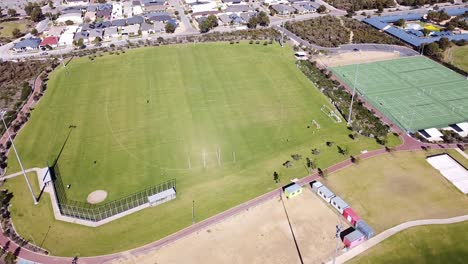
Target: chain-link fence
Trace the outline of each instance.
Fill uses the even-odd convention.
[[[50,170],[52,178],[59,209],[62,215],[84,220],[96,222],[113,216],[144,204],[148,202],[148,197],[172,188],[176,189],[176,180],[172,179],[161,184],[144,189],[122,198],[111,201],[101,205],[96,205],[68,199],[65,190],[60,174],[58,164],[55,164]]]

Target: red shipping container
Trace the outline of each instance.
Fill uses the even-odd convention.
[[[353,208],[348,207],[343,211],[343,215],[350,224],[354,227],[355,227],[357,222],[362,219],[351,209]]]

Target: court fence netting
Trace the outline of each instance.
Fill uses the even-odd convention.
[[[58,164],[57,162],[53,167],[50,167],[50,171],[52,179],[53,188],[54,188],[59,210],[62,215],[78,219],[97,222],[124,212],[145,204],[149,202],[148,197],[165,191],[172,188],[176,191],[176,180],[172,179],[157,185],[152,186],[124,197],[101,204],[91,204],[84,202],[71,200],[67,196],[60,172]]]

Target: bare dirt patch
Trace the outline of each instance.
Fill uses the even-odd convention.
[[[103,190],[97,190],[90,193],[87,198],[87,202],[91,204],[96,204],[101,202],[105,200],[107,196],[107,192]]]
[[[354,64],[367,63],[379,61],[395,59],[400,57],[399,52],[392,52],[370,51],[358,51],[352,52],[341,53],[334,55],[324,55],[317,59],[319,63],[328,67],[342,66],[347,65]]]
[[[169,263],[301,263],[299,259],[281,200],[277,197],[217,224],[208,227],[198,232],[159,249],[139,254],[128,251],[125,257],[113,263],[137,263],[148,264],[156,263],[160,264]],[[296,236],[304,263],[320,263],[329,260],[334,249],[335,242],[334,237],[335,226],[338,222],[338,217],[331,208],[327,207],[326,203],[321,200],[307,188],[301,196],[288,200],[283,198]]]

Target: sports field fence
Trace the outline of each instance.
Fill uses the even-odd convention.
[[[172,179],[163,183],[145,189],[115,200],[100,205],[87,203],[79,201],[75,201],[67,198],[65,187],[62,180],[58,164],[55,164],[50,170],[56,197],[59,209],[62,215],[89,221],[97,222],[124,212],[142,205],[148,203],[148,197],[172,188],[176,189],[176,180]]]

